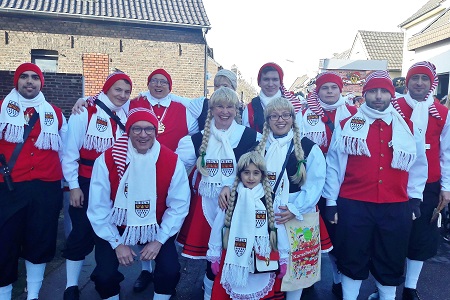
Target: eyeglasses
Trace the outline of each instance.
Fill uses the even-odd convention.
[[[150,80],[150,83],[153,85],[157,85],[159,82],[159,85],[164,86],[164,87],[169,85],[169,82],[165,80],[153,78],[153,79]]]
[[[269,115],[268,119],[269,118],[272,121],[278,121],[280,117],[284,120],[286,121],[290,119],[292,116],[292,114],[290,113],[284,113],[281,115],[273,114]]]
[[[131,127],[131,131],[136,135],[140,135],[142,132],[143,131],[148,135],[155,133],[155,127],[144,127],[146,128],[138,127]]]

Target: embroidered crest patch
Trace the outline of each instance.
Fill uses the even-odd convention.
[[[20,111],[20,109],[18,103],[14,101],[10,100],[8,104],[6,109],[7,113],[10,117],[17,117]]]
[[[207,159],[206,162],[206,168],[208,172],[210,177],[211,177],[215,176],[218,172],[219,164],[219,160],[215,159]]]
[[[357,131],[361,129],[365,123],[367,121],[363,118],[359,117],[353,117],[350,122],[350,127],[353,131]]]
[[[108,125],[107,120],[98,116],[97,115],[96,126],[96,127],[99,132],[103,132],[107,129]]]
[[[149,213],[150,209],[150,201],[148,200],[144,200],[146,201],[135,201],[135,211],[138,216],[142,218],[146,217]]]
[[[236,237],[235,239],[235,243],[234,248],[236,255],[239,257],[243,255],[245,251],[247,243],[247,239],[245,238],[240,238]]]
[[[266,222],[266,211],[264,210],[256,210],[255,212],[256,226],[257,228],[261,228]]]
[[[44,124],[47,126],[51,126],[54,122],[54,116],[52,112],[45,112]]]
[[[267,172],[267,176],[269,183],[271,186],[273,188],[276,182],[276,172],[268,171]]]
[[[319,121],[319,116],[313,113],[308,113],[306,118],[308,123],[312,126],[315,126]]]
[[[222,159],[221,162],[221,171],[223,175],[228,177],[232,174],[234,169],[233,160],[231,159]]]

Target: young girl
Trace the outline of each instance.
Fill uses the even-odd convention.
[[[268,181],[264,158],[258,153],[253,151],[242,155],[238,162],[238,171],[233,185],[228,207],[225,211],[220,210],[214,222],[209,242],[209,249],[207,253],[207,258],[212,264],[212,271],[216,275],[212,292],[212,299],[262,299],[273,296],[273,287],[276,275],[275,271],[266,273],[253,273],[253,255],[272,259],[277,256],[278,250],[284,249],[280,253],[287,253],[288,244],[286,239],[277,241],[277,231],[271,193],[272,189]],[[278,257],[280,266],[278,277],[282,278],[286,272],[287,257]]]

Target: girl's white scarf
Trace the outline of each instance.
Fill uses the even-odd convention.
[[[234,120],[229,128],[224,131],[216,128],[214,119],[211,119],[210,135],[204,159],[205,161],[209,176],[202,176],[199,186],[199,191],[200,195],[211,198],[217,198],[223,186],[223,182],[236,177],[236,167],[237,165],[234,152],[230,142],[231,136],[238,125]]]
[[[115,134],[113,134],[112,129],[111,118],[101,107],[97,105],[97,111],[92,116],[89,122],[87,131],[83,146],[86,150],[91,150],[93,149],[101,153],[110,148],[114,143],[115,139],[121,137],[123,132],[118,125]],[[102,101],[108,108],[118,116],[124,125],[126,121],[126,114],[122,107],[114,105],[104,93],[100,92],[98,96],[98,100]]]
[[[261,90],[259,94],[259,97],[261,101],[263,107],[265,110],[265,108],[273,99],[278,98],[282,96],[281,90],[278,90],[276,94],[270,97],[265,95],[262,90]]]
[[[434,98],[433,95],[429,95],[425,101],[418,101],[412,98],[408,92],[404,97],[406,102],[413,110],[410,120],[412,121],[419,130],[421,134],[425,135],[427,128],[429,117],[429,112],[430,106],[432,106],[434,102]]]
[[[305,136],[316,143],[317,145],[326,147],[328,144],[326,132],[326,125],[324,121],[322,121],[322,117],[326,117],[324,111],[331,111],[336,110],[336,113],[334,123],[334,127],[340,126],[339,123],[342,120],[351,116],[351,114],[348,109],[345,102],[345,97],[344,99],[341,95],[337,102],[333,104],[327,104],[323,102],[317,97],[316,105],[312,106],[310,105],[303,115],[303,136]]]
[[[232,218],[232,222],[230,227],[229,238],[224,264],[222,271],[221,284],[227,284],[237,287],[244,287],[248,284],[249,272],[249,266],[251,262],[251,253],[253,249],[259,254],[265,257],[269,256],[271,250],[268,231],[268,218],[266,209],[261,199],[264,195],[264,190],[261,183],[252,189],[247,188],[240,182],[237,188],[238,197]],[[258,218],[259,222],[256,222],[256,214],[260,215],[265,215],[265,218]]]
[[[265,159],[269,178],[269,182],[273,188],[280,175],[281,170],[284,162],[286,158],[288,150],[294,134],[292,128],[285,137],[277,138],[274,137],[272,132],[269,133],[268,140],[270,144],[266,152]],[[276,200],[279,205],[275,206],[276,208],[280,205],[287,205],[289,198],[289,183],[288,176],[286,171],[284,171],[281,179],[276,191],[275,192]]]
[[[160,150],[160,144],[155,142],[152,147],[146,154],[139,154],[133,146],[129,140],[127,155],[129,159],[129,164],[127,169],[120,180],[119,185],[110,218],[110,222],[116,226],[127,225],[122,237],[122,243],[126,245],[132,245],[154,241],[159,227],[156,218],[156,162],[158,158]]]
[[[0,138],[12,143],[19,143],[23,142],[24,124],[26,124],[24,116],[24,112],[27,108],[32,107],[39,113],[39,119],[41,127],[41,131],[35,143],[35,145],[38,149],[58,151],[62,148],[62,141],[58,130],[59,125],[58,118],[54,109],[45,99],[45,98],[41,91],[34,99],[27,99],[20,95],[16,89],[12,89],[10,93],[5,98],[2,104],[0,115]],[[5,130],[4,135],[1,133]]]
[[[371,155],[367,145],[367,137],[370,125],[377,119],[381,119],[388,124],[392,123],[392,139],[391,143],[393,148],[393,159],[391,163],[392,168],[408,171],[416,159],[416,150],[415,139],[407,124],[397,111],[390,105],[387,109],[382,112],[370,108],[364,103],[355,115],[346,122],[340,136],[337,140],[338,145],[341,151],[347,154],[354,155],[365,155],[370,157]]]

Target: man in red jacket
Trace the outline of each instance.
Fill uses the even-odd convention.
[[[4,179],[8,179],[4,165],[0,166],[3,174],[0,179],[0,299],[11,299],[12,283],[18,279],[18,261],[20,256],[24,259],[27,273],[27,283],[28,299],[37,299],[43,280],[46,263],[51,261],[55,255],[58,220],[62,204],[62,192],[61,185],[62,173],[59,155],[62,149],[62,139],[67,129],[66,121],[61,110],[57,107],[47,102],[41,90],[44,85],[44,76],[37,65],[30,63],[24,63],[17,68],[14,77],[14,88],[0,104],[0,154],[4,155],[9,168],[13,186],[8,186]],[[24,145],[20,150],[18,145]]]

